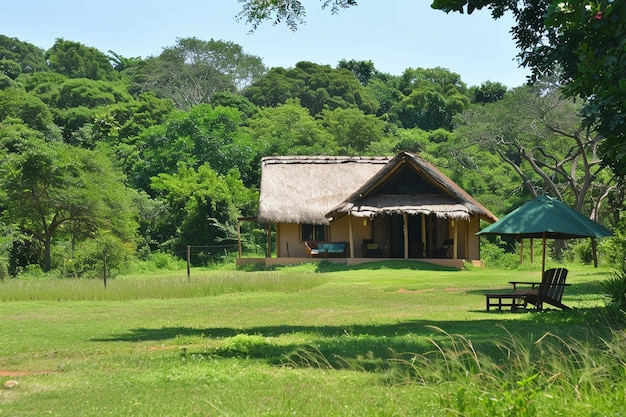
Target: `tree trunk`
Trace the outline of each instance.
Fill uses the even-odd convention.
[[[51,236],[50,232],[45,234],[44,249],[44,264],[43,271],[45,272],[49,272],[51,268]]]

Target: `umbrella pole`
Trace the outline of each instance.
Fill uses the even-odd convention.
[[[541,278],[543,282],[543,276],[545,271],[546,255],[546,234],[547,233],[543,232],[542,241],[543,250],[542,255],[542,261]]]

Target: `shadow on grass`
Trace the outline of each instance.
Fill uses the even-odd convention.
[[[561,311],[553,310],[519,315],[520,320],[502,320],[502,315],[512,313],[493,313],[493,319],[458,321],[438,321],[422,320],[406,321],[393,324],[329,326],[306,326],[290,325],[241,328],[227,327],[201,328],[177,327],[166,327],[157,329],[143,328],[132,329],[126,333],[103,339],[94,339],[93,342],[135,342],[172,340],[181,337],[181,348],[185,348],[185,355],[210,358],[221,357],[241,357],[262,360],[270,364],[289,364],[294,366],[340,368],[350,364],[351,369],[356,365],[360,369],[380,369],[386,367],[385,362],[400,355],[413,354],[424,354],[442,346],[453,346],[458,338],[469,340],[475,349],[495,359],[502,356],[497,343],[505,343],[512,335],[531,344],[548,332],[565,339],[571,338],[581,341],[592,337],[595,341],[605,330],[609,332],[610,326],[598,326],[598,318],[604,313],[599,309],[579,309],[571,311]],[[211,345],[219,347],[193,351],[186,348],[185,338],[191,337],[213,339]],[[305,342],[283,343],[278,339],[282,336],[291,337]],[[189,344],[199,344],[195,341]]]

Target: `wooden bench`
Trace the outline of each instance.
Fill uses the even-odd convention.
[[[488,312],[491,307],[497,307],[500,312],[503,307],[510,307],[511,311],[515,311],[522,308],[526,308],[527,303],[526,300],[526,294],[522,293],[516,293],[509,292],[505,293],[489,293],[485,294],[486,298],[486,308]]]
[[[305,241],[306,251],[307,255],[311,257],[322,257],[327,258],[331,257],[340,258],[347,257],[348,246],[348,242],[329,242],[309,241]]]
[[[487,312],[492,307],[497,307],[501,311],[503,307],[511,307],[512,312],[522,308],[526,308],[528,304],[534,305],[536,310],[542,310],[544,303],[566,310],[571,309],[562,303],[561,300],[564,288],[570,285],[565,282],[568,272],[567,268],[555,268],[545,271],[542,282],[510,281],[513,286],[513,292],[489,293],[485,293]],[[524,289],[517,288],[521,285],[525,285],[531,287]]]

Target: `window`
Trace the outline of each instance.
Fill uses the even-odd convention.
[[[321,241],[326,241],[326,225],[318,225],[302,224],[301,227],[301,240],[304,241],[314,240]]]

